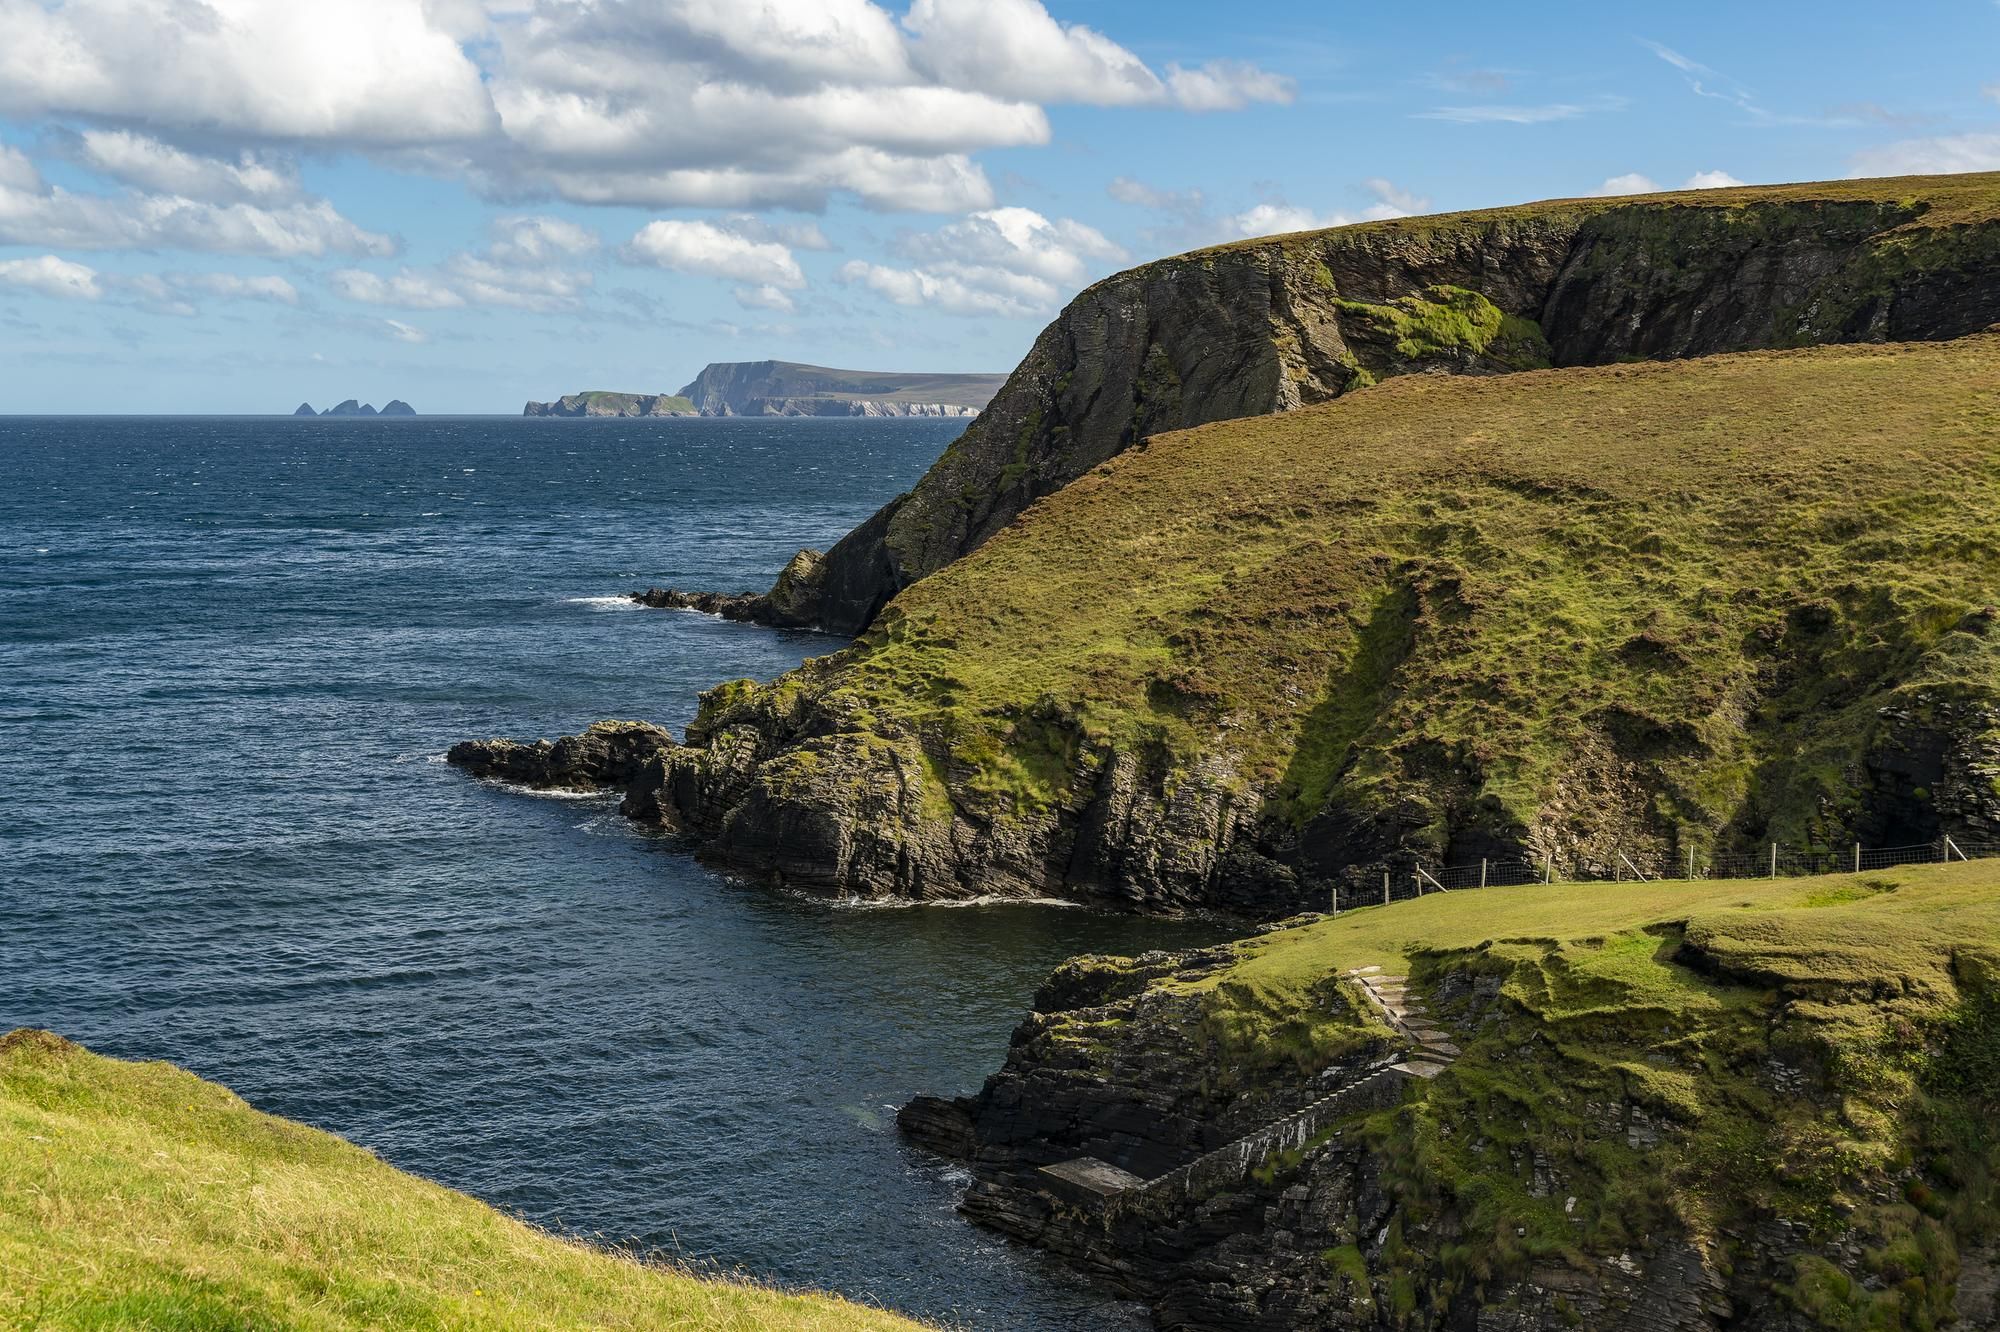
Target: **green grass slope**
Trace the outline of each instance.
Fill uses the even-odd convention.
[[[1243,942],[1228,968],[1152,984],[1198,997],[1220,1086],[1230,1070],[1257,1069],[1264,1080],[1311,1074],[1324,1055],[1367,1038],[1362,1002],[1343,972],[1371,964],[1408,977],[1461,1052],[1445,1076],[1358,1127],[1399,1206],[1399,1234],[1376,1255],[1381,1288],[1426,1292],[1432,1308],[1498,1291],[1534,1265],[1590,1266],[1688,1241],[1747,1299],[1773,1298],[1812,1326],[1841,1332],[1988,1325],[2000,1218],[2000,861],[1802,880],[1541,886],[1467,891],[1361,910]],[[1074,1016],[1075,1040],[1113,1048],[1129,1032],[1087,1011]],[[1267,1168],[1274,1191],[1325,1138]],[[1337,1234],[1328,1248],[1372,1243],[1373,1235]]]
[[[113,1062],[45,1033],[23,1030],[0,1038],[0,1326],[46,1329],[160,1329],[259,1332],[265,1329],[822,1329],[828,1332],[916,1328],[915,1323],[830,1298],[791,1295],[691,1276],[550,1236],[465,1196],[402,1173],[332,1135],[259,1113],[225,1089],[165,1064]]]
[[[732,685],[711,697],[704,724],[713,731],[744,705],[791,717],[810,699],[813,719],[763,769],[767,789],[811,805],[818,770],[850,775],[868,752],[919,752],[930,786],[923,817],[1007,824],[1076,802],[1086,759],[1132,754],[1167,786],[1200,769],[1278,828],[1311,829],[1322,816],[1389,829],[1377,838],[1438,855],[1464,844],[1531,845],[1564,865],[1609,864],[1617,850],[1659,858],[1766,840],[1830,847],[1897,836],[1908,813],[1871,785],[1869,762],[1895,727],[1949,729],[1969,747],[2000,740],[2000,648],[1991,608],[2000,598],[2000,336],[1939,343],[1837,347],[1479,378],[1407,376],[1314,408],[1156,436],[1044,499],[979,550],[901,593],[859,645],[770,686]],[[1939,793],[1919,787],[1897,797],[1918,807]]]

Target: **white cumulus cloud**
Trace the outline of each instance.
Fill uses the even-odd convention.
[[[1184,109],[1192,111],[1239,110],[1252,103],[1290,104],[1295,98],[1295,87],[1290,79],[1241,61],[1218,60],[1196,67],[1169,66],[1166,83],[1172,102]]]
[[[1731,188],[1744,186],[1745,182],[1724,171],[1714,170],[1695,173],[1687,179],[1684,188],[1693,190]]]
[[[358,269],[342,269],[330,275],[329,284],[338,296],[358,303],[418,310],[438,310],[462,307],[467,303],[465,297],[435,275],[407,269],[389,276]]]
[[[0,144],[0,244],[57,246],[86,249],[176,249],[279,258],[316,258],[331,254],[388,255],[397,249],[392,238],[365,230],[337,212],[326,200],[304,199],[273,206],[244,202],[218,203],[167,193],[87,194],[48,184],[21,151]]]
[[[0,284],[47,296],[76,299],[96,300],[102,297],[103,289],[94,270],[87,266],[62,259],[54,254],[30,258],[0,260]]]
[[[453,37],[433,23],[420,0],[341,0],[338,4],[276,0],[0,0],[0,111],[21,115],[70,115],[192,132],[240,135],[252,139],[388,145],[472,138],[491,131],[494,116],[478,69]]]
[[[494,220],[487,256],[492,262],[512,264],[542,264],[588,254],[599,248],[599,237],[591,229],[565,219],[547,216],[506,216]]]
[[[740,286],[735,289],[733,295],[738,304],[747,309],[763,310],[784,313],[793,313],[796,307],[793,297],[773,284],[763,284],[756,286]]]
[[[123,182],[160,193],[219,203],[291,201],[302,194],[296,166],[285,159],[265,160],[246,151],[233,161],[190,153],[147,136],[123,130],[87,130],[78,138],[79,158],[88,167]]]
[[[1157,71],[1106,34],[1052,17],[1040,0],[915,0],[906,12],[872,0],[99,0],[0,0],[0,116],[59,129],[86,123],[80,161],[146,192],[213,203],[274,205],[297,196],[295,153],[364,150],[406,169],[464,178],[491,197],[648,207],[820,209],[841,194],[878,209],[960,213],[992,206],[994,193],[974,153],[1049,142],[1049,102],[1216,110],[1293,100],[1288,78],[1232,59]]]
[[[623,250],[628,261],[685,273],[729,279],[754,287],[767,285],[784,291],[804,288],[806,278],[788,247],[778,242],[753,239],[704,220],[655,220],[640,229]]]
[[[903,22],[912,35],[915,62],[948,84],[1038,103],[1073,102],[1101,105],[1176,105],[1192,111],[1235,110],[1253,102],[1290,103],[1296,93],[1290,80],[1243,61],[1219,60],[1194,68],[1170,66],[1162,76],[1131,51],[1084,24],[1059,22],[1036,0],[915,0]]]
[[[338,296],[358,303],[415,310],[444,310],[472,306],[510,308],[538,312],[572,311],[581,308],[595,281],[589,270],[568,266],[599,249],[600,242],[595,232],[562,219],[543,216],[504,216],[493,221],[485,250],[460,252],[432,268],[404,268],[390,275],[361,269],[343,269],[331,275],[329,284]]]
[[[1072,219],[1051,219],[1031,209],[1011,207],[981,211],[931,232],[900,237],[896,248],[912,263],[908,268],[852,260],[839,270],[840,280],[869,290],[897,305],[932,306],[953,314],[1025,317],[1052,311],[1089,280],[1092,273],[1126,258],[1124,250],[1093,228]]]
[[[1964,134],[1905,140],[1855,153],[1850,159],[1850,177],[1868,177],[1932,174],[1951,174],[2000,170],[2000,133],[1975,132]]]
[[[1633,172],[1610,177],[1588,193],[1594,197],[1610,197],[1654,193],[1659,192],[1661,187],[1653,180],[1642,173]]]

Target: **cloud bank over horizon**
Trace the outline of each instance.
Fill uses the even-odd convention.
[[[470,385],[532,370],[531,348],[560,342],[559,357],[643,361],[645,340],[682,358],[709,342],[820,359],[841,354],[1001,368],[1079,287],[1132,260],[1210,243],[1536,197],[1725,187],[1746,180],[2000,169],[2000,70],[1968,63],[1949,100],[1850,81],[1807,90],[1750,43],[1707,49],[1729,27],[1686,13],[1660,38],[1578,22],[1557,47],[1532,45],[1497,18],[1466,16],[1441,54],[1419,24],[1356,19],[1331,28],[1305,0],[1278,0],[1218,33],[1205,6],[1101,0],[1085,22],[1037,0],[346,0],[0,0],[0,315],[26,358],[148,355],[147,319],[174,318],[172,361],[313,366],[413,355]],[[1672,124],[1681,143],[1640,132]]]

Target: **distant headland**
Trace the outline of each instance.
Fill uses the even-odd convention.
[[[400,399],[392,400],[378,411],[372,404],[364,404],[355,399],[348,399],[322,412],[318,412],[308,403],[302,402],[294,412],[293,416],[304,417],[318,416],[335,417],[416,416],[416,412],[408,403]]]
[[[855,371],[768,360],[743,363],[712,363],[675,395],[596,391],[570,394],[552,402],[527,402],[524,416],[592,417],[701,416],[891,416],[970,417],[978,415],[1007,379],[1000,373],[953,374],[947,373]]]

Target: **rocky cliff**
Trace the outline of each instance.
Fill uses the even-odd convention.
[[[1991,607],[2000,575],[2000,422],[1984,406],[2000,389],[2000,335],[1947,342],[1798,350],[1489,377],[1408,376],[1315,408],[1156,436],[1043,501],[974,553],[905,591],[860,642],[769,684],[740,680],[709,692],[683,744],[661,752],[629,783],[628,810],[688,838],[713,861],[798,886],[872,897],[1055,895],[1151,910],[1222,908],[1262,917],[1377,896],[1383,871],[1515,857],[1565,873],[1658,872],[1783,843],[1788,852],[2000,837],[2000,636]]]
[[[695,408],[685,397],[675,395],[589,391],[565,396],[552,402],[527,402],[522,415],[529,417],[660,417],[697,415]]]
[[[962,1211],[1151,1303],[1160,1328],[1204,1332],[1268,1329],[1479,1329],[1483,1332],[1818,1332],[1996,1326],[2000,1072],[1992,1017],[2000,1011],[2000,922],[1990,905],[2000,880],[1990,863],[1778,884],[1684,885],[1619,893],[1563,886],[1441,896],[1296,927],[1197,955],[1077,959],[1049,978],[1000,1069],[973,1098],[918,1098],[899,1117],[913,1142],[966,1161],[974,1175]]]
[[[1005,379],[997,374],[856,371],[778,361],[710,364],[680,392],[705,416],[891,416],[976,417]]]
[[[1243,247],[1142,270],[1088,292],[932,475],[973,477],[1018,388],[1040,382],[1068,338],[1130,366],[1145,328],[1082,335],[1076,315],[1131,282],[1144,311],[1184,298],[1173,345],[1206,349],[1173,372],[1181,413],[1211,410],[1235,419],[1143,437],[1020,513],[969,553],[902,591],[855,645],[768,685],[740,680],[710,692],[684,744],[661,750],[626,786],[628,812],[682,835],[717,863],[802,887],[873,897],[1064,896],[1150,910],[1219,908],[1263,916],[1373,897],[1385,870],[1516,857],[1566,873],[1656,872],[1781,844],[1795,852],[2000,835],[2000,639],[1992,607],[2000,580],[2000,424],[1983,405],[2000,387],[2000,336],[1946,337],[1992,317],[1995,228],[1972,204],[2000,191],[1979,178],[1942,185],[1902,182],[1678,204],[1562,206]],[[884,565],[801,554],[766,597],[701,607],[796,624],[836,594],[862,606],[922,504],[923,487],[853,536]],[[1939,340],[1690,356],[1719,344],[1893,334]],[[1298,407],[1246,417],[1227,398],[1255,363]],[[1272,343],[1257,292],[1278,291],[1303,330],[1305,301],[1336,324]],[[1012,503],[966,480],[951,510],[968,534]],[[1527,369],[1540,360],[1666,355],[1643,364]],[[1026,446],[1021,476],[1077,458]],[[1326,245],[1362,246],[1374,259],[1325,265]],[[1505,309],[1539,298],[1547,327]],[[1420,270],[1424,296],[1395,296]]]
[[[1616,201],[1580,201],[1355,226],[1244,243],[1148,264],[1088,288],[1045,330],[985,413],[906,496],[900,497],[817,559],[818,581],[766,604],[772,622],[856,634],[896,592],[982,544],[1026,507],[1150,434],[1214,421],[1291,410],[1411,371],[1480,374],[1840,341],[1951,337],[2000,321],[2000,225],[1992,220],[1996,178],[1975,176],[1698,192]],[[703,403],[701,379],[684,391]]]

